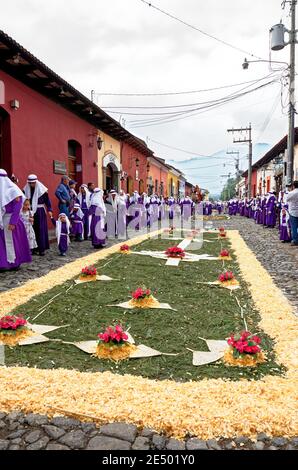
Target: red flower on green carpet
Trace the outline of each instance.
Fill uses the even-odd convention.
[[[88,266],[84,268],[83,268],[81,272],[81,275],[84,276],[95,276],[97,273],[97,269],[93,266]]]
[[[112,343],[117,345],[121,345],[128,341],[128,336],[123,329],[122,325],[120,324],[115,324],[117,325],[108,326],[103,333],[99,333],[98,335],[99,339],[98,343],[106,343],[104,344]]]
[[[261,341],[260,337],[254,335],[247,331],[245,331],[240,334],[235,335],[233,334],[227,341],[233,350],[233,356],[236,358],[244,354],[248,354],[253,355],[258,354],[261,350],[260,346]]]
[[[171,258],[184,258],[186,254],[185,255],[185,251],[181,248],[177,246],[176,246],[168,248],[165,252],[166,256],[167,256]]]
[[[230,255],[229,251],[227,250],[222,250],[220,253],[220,257],[229,257]]]
[[[19,316],[8,316],[10,315],[0,318],[0,331],[3,332],[2,330],[6,331],[9,330],[15,331],[26,326],[27,322],[23,317]]]
[[[228,272],[225,272],[219,275],[218,279],[220,282],[224,282],[233,280],[235,278],[233,272],[232,272],[226,271]]]
[[[123,244],[122,246],[121,244],[120,251],[124,252],[129,251],[130,251],[130,247],[126,244]]]
[[[151,297],[152,294],[150,289],[143,288],[139,287],[132,293],[132,298],[135,300],[139,300]]]

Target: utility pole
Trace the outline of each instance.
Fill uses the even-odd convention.
[[[291,0],[291,5],[290,9],[291,13],[291,28],[289,32],[290,56],[290,63],[289,78],[290,82],[289,87],[289,120],[288,143],[287,168],[287,184],[292,184],[294,177],[294,157],[295,135],[295,56],[296,34],[296,8],[297,0]]]
[[[277,24],[272,27],[270,31],[271,35],[271,50],[276,51],[282,50],[285,46],[290,45],[290,62],[288,66],[289,74],[289,126],[288,131],[287,152],[286,167],[284,173],[286,184],[291,184],[294,178],[294,157],[295,135],[295,55],[295,46],[297,42],[296,35],[296,10],[297,0],[284,0],[281,7],[285,8],[286,3],[290,3],[291,28],[287,29],[282,23]],[[289,33],[289,40],[285,41],[285,33]]]
[[[248,132],[248,138],[242,139],[237,139],[239,140],[233,139],[234,144],[235,143],[247,143],[249,144],[248,165],[248,198],[251,198],[252,194],[252,130],[251,123],[249,123],[249,126],[245,128],[240,128],[236,129],[232,128],[227,130],[228,133],[233,132],[231,133],[238,132]]]

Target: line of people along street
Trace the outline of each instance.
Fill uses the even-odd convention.
[[[178,211],[180,217],[185,220],[190,220],[196,203],[188,196],[184,197],[179,200],[173,197],[165,198],[156,194],[150,196],[146,193],[140,194],[136,191],[131,195],[125,193],[122,189],[118,194],[115,190],[105,193],[93,183],[83,184],[77,189],[76,181],[70,180],[67,175],[62,177],[55,193],[59,209],[59,214],[56,220],[53,216],[53,205],[46,186],[33,174],[28,176],[25,188],[19,188],[17,177],[8,177],[6,170],[1,169],[0,174],[0,271],[17,270],[24,263],[31,263],[33,255],[43,256],[50,247],[49,234],[49,223],[55,229],[59,256],[66,256],[70,241],[81,242],[89,239],[93,248],[97,249],[105,247],[108,239],[116,238],[120,240],[127,239],[129,229],[132,237],[134,232],[156,227],[162,220],[166,220],[170,227]]]
[[[268,192],[265,196],[258,196],[254,198],[232,199],[227,203],[227,211],[230,216],[240,215],[254,220],[256,224],[261,225],[267,228],[278,227],[280,241],[284,243],[289,242],[294,246],[298,246],[298,181],[294,181],[292,185],[286,186],[286,191],[281,191],[278,195],[273,191]]]

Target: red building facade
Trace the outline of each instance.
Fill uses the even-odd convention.
[[[13,173],[19,178],[21,188],[25,184],[27,175],[34,173],[49,189],[50,196],[53,200],[53,195],[63,173],[68,175],[79,183],[93,181],[97,184],[97,169],[95,163],[97,159],[97,148],[93,136],[93,126],[61,106],[40,94],[4,72],[0,71],[0,80],[5,84],[5,103],[0,105],[1,127],[1,158],[0,167],[7,170],[9,174]],[[19,104],[18,110],[11,107],[14,101]]]
[[[148,176],[147,157],[150,153],[148,148],[147,151],[144,143],[144,149],[142,150],[137,149],[128,142],[121,142],[121,161],[122,169],[121,188],[127,193],[131,194],[135,191],[138,191],[140,195],[144,192],[147,192],[147,180]]]

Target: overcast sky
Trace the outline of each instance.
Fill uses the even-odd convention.
[[[126,97],[102,96],[103,93],[158,93],[208,89],[262,78],[270,73],[268,64],[252,63],[246,72],[240,67],[245,57],[256,60],[247,54],[226,46],[169,18],[138,0],[49,0],[0,0],[0,22],[1,28],[56,72],[89,97],[93,88],[98,94],[95,99],[101,107],[120,106],[173,106],[210,101],[234,93],[244,86],[194,94],[152,97]],[[111,115],[125,124],[126,128],[146,141],[159,157],[174,160],[185,160],[193,156],[155,144],[152,140],[204,155],[211,155],[227,148],[237,148],[232,143],[232,136],[227,134],[226,128],[246,126],[252,121],[254,142],[274,144],[287,133],[287,116],[280,103],[281,84],[275,83],[268,87],[220,107],[198,115],[160,125],[134,128],[132,121],[139,119],[155,119],[165,116],[131,116],[123,113],[177,112],[179,108],[159,109],[116,109],[120,114]],[[260,1],[240,0],[153,0],[152,4],[167,11],[211,35],[264,59],[269,59],[269,28],[282,19],[288,25],[288,5],[284,13],[281,7],[281,0],[264,0]],[[194,181],[216,192],[224,181],[216,176],[223,173],[222,161],[218,159],[219,169],[203,169],[201,176]],[[289,51],[288,47],[282,52],[272,52],[272,60],[288,61]],[[197,166],[207,167],[204,158]],[[282,101],[287,104],[286,91]],[[245,158],[241,166],[245,168]]]

